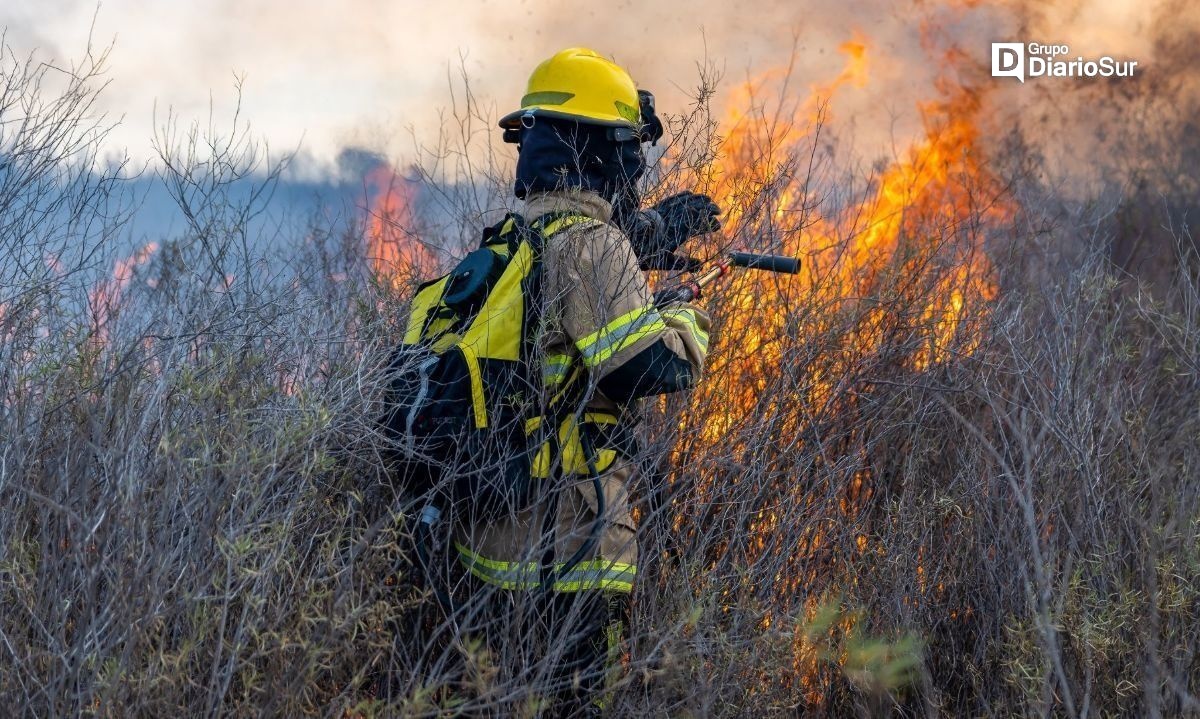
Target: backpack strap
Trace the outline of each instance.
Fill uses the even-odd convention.
[[[484,228],[480,247],[492,250],[506,257],[512,257],[516,250],[525,227],[525,220],[520,214],[510,212],[494,225]]]
[[[530,221],[517,213],[508,213],[502,221],[484,231],[484,245],[497,244],[506,239],[510,254],[514,252],[521,239],[528,239],[538,259],[543,253],[546,241],[552,236],[572,226],[583,223],[597,224],[603,221],[575,212],[559,210],[542,214]]]

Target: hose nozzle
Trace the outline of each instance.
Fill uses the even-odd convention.
[[[777,273],[794,274],[799,273],[801,266],[800,260],[794,257],[740,252],[729,252],[729,257],[733,265],[750,269],[758,269]]]

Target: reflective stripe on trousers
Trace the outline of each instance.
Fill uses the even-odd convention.
[[[552,589],[557,592],[573,592],[589,590],[601,590],[624,593],[631,593],[637,570],[635,565],[599,559],[582,562],[555,580]],[[455,546],[464,567],[480,580],[508,590],[540,589],[540,565],[535,562],[504,562],[485,558],[456,541]],[[563,564],[559,563],[554,566],[556,574],[561,571]]]

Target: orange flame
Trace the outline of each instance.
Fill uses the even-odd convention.
[[[790,65],[770,70],[737,88],[725,114],[725,124],[730,130],[721,145],[722,159],[700,170],[700,184],[715,189],[711,193],[726,210],[724,220],[727,226],[737,224],[746,212],[752,211],[763,191],[779,181],[786,172],[790,152],[802,144],[814,126],[823,121],[829,101],[838,90],[846,86],[861,88],[868,84],[869,64],[866,40],[856,32],[852,39],[841,44],[838,49],[847,59],[844,68],[831,82],[810,85],[810,92],[798,107],[782,106],[769,115],[762,95],[767,88],[776,88],[786,93],[794,71]],[[796,198],[795,189],[784,184],[775,200],[775,212],[781,216],[788,211]]]
[[[788,326],[797,292],[808,302],[834,310],[863,309],[853,340],[859,353],[877,348],[885,338],[880,328],[891,308],[880,302],[869,309],[862,298],[870,298],[885,277],[907,272],[934,287],[922,286],[923,324],[935,328],[908,359],[917,370],[948,358],[948,351],[966,349],[959,331],[969,303],[994,298],[990,264],[982,251],[980,225],[1007,217],[1011,210],[996,200],[1004,190],[982,165],[979,143],[980,96],[966,87],[946,88],[946,99],[921,105],[926,135],[872,181],[872,193],[836,217],[817,216],[802,163],[816,123],[829,120],[823,108],[836,92],[848,86],[864,87],[868,78],[868,45],[861,37],[840,46],[848,61],[833,82],[812,85],[812,93],[802,102],[769,117],[755,109],[754,96],[788,73],[776,70],[741,89],[729,114],[731,129],[717,161],[700,171],[717,203],[727,208],[725,224],[732,234],[752,238],[778,238],[785,253],[802,258],[805,270],[792,283],[750,272],[737,276],[721,297],[725,320],[719,349],[713,353],[713,373],[732,372],[747,381],[736,410],[707,428],[711,436],[719,436],[754,403],[767,378],[778,374],[782,341],[806,332],[805,327]],[[812,376],[812,390],[796,400],[820,404],[835,390],[832,377]],[[829,329],[817,320],[807,331]]]
[[[812,85],[810,95],[790,105],[786,100],[788,69],[772,71],[739,90],[726,119],[729,130],[715,162],[699,171],[699,180],[726,211],[724,224],[731,243],[771,241],[771,250],[802,258],[802,274],[790,279],[750,271],[736,275],[721,292],[716,340],[708,365],[713,378],[697,387],[682,425],[709,444],[730,441],[745,424],[768,422],[781,445],[799,443],[806,415],[829,415],[830,407],[852,427],[857,403],[854,384],[864,365],[886,356],[915,373],[979,347],[978,323],[997,291],[991,265],[981,245],[988,231],[1013,215],[1002,184],[986,167],[980,145],[981,96],[972,87],[941,85],[942,99],[920,105],[924,135],[871,179],[865,193],[825,217],[807,171],[816,126],[829,120],[828,101],[840,92],[868,84],[869,44],[859,36],[841,46],[846,65],[832,82]],[[835,551],[825,530],[810,526],[802,533],[781,534],[785,512],[765,507],[750,519],[744,549],[750,562],[769,553],[784,553],[793,570],[775,576],[783,608],[831,573],[836,551],[872,552],[867,535],[852,531],[850,546]],[[851,430],[837,451],[859,467],[835,498],[816,496],[790,473],[771,489],[776,506],[802,507],[814,517],[853,517],[874,491],[863,439]],[[766,114],[757,98],[768,89],[777,89],[782,98],[775,113]],[[802,686],[811,679],[810,662],[798,651],[795,669]],[[710,470],[700,472],[699,493],[723,479]],[[674,529],[687,531],[685,514],[675,516]],[[805,348],[806,338],[820,338],[826,344]],[[782,546],[780,536],[791,536],[794,546]]]
[[[436,267],[435,257],[419,240],[415,232],[413,207],[414,191],[412,183],[399,176],[393,168],[382,164],[368,172],[365,178],[368,194],[366,238],[368,259],[374,276],[398,289],[409,280],[431,273]]]

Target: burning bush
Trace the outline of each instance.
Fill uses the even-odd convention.
[[[703,250],[714,254],[728,245],[796,254],[806,269],[797,279],[740,276],[711,298],[716,342],[703,388],[647,408],[646,464],[636,487],[644,556],[622,673],[605,699],[613,715],[928,714],[1166,714],[1196,711],[1200,471],[1200,289],[1191,239],[1179,229],[1168,281],[1146,286],[1115,269],[1104,252],[1156,216],[1141,206],[1076,203],[1058,197],[1031,172],[1037,157],[999,154],[986,129],[988,99],[969,83],[943,83],[941,97],[924,105],[925,135],[867,178],[839,180],[819,144],[828,96],[869,77],[870,44],[858,37],[845,44],[846,71],[799,98],[770,75],[746,87],[736,116],[714,125],[703,114],[679,119],[651,193],[696,185],[728,207],[726,234]],[[368,212],[349,226],[313,223],[300,250],[268,259],[247,237],[280,174],[238,125],[218,139],[164,130],[160,179],[188,221],[181,236],[119,252],[120,176],[85,152],[102,133],[73,122],[94,92],[94,68],[82,68],[60,97],[41,97],[36,66],[14,63],[0,72],[0,248],[0,496],[0,697],[31,714],[531,714],[538,704],[537,656],[503,667],[432,601],[412,568],[409,507],[382,491],[374,428],[382,366],[413,283],[462,238],[437,236],[412,205],[413,186],[380,169],[368,177]],[[503,196],[505,186],[438,186],[441,195]],[[1074,249],[1056,265],[1047,243]],[[255,192],[232,191],[246,176],[258,178]],[[475,229],[485,221],[477,212],[457,219]]]

